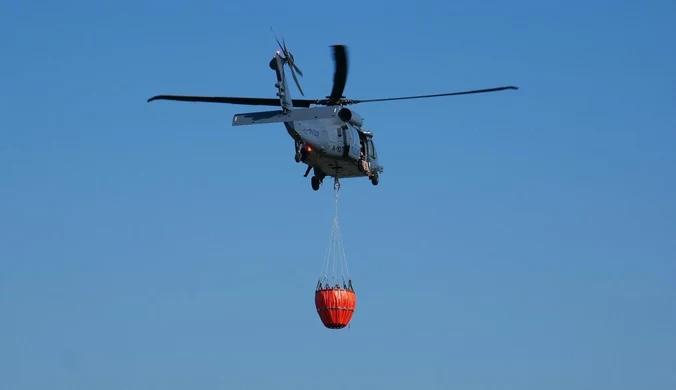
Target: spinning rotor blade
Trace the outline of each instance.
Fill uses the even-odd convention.
[[[284,54],[284,59],[289,66],[293,78],[302,96],[305,96],[301,86],[295,73],[296,71],[301,77],[303,74],[299,67],[295,63],[294,58],[292,53],[288,51],[286,45],[285,40],[282,36],[282,42],[280,42],[271,25],[270,27],[271,31],[277,42],[281,50]]]
[[[347,48],[343,45],[333,45],[333,55],[335,66],[334,78],[333,80],[334,84],[330,95],[328,98],[326,105],[336,105],[344,97],[342,96],[346,83],[348,69]]]
[[[303,74],[299,67],[295,64],[294,56],[293,55],[286,47],[285,39],[283,38],[282,37],[283,47],[284,45],[283,50],[287,59],[288,64],[289,63],[290,67],[294,68],[297,73],[301,76],[303,76]],[[293,68],[292,71],[293,73]]]
[[[295,63],[294,58],[292,53],[287,50],[286,45],[284,38],[282,38],[283,46],[283,50],[285,54],[286,61],[289,65],[289,68],[296,85],[298,88],[302,96],[305,96],[299,81],[296,75],[296,71],[300,76],[304,76],[302,72]]]
[[[378,99],[352,100],[347,100],[343,103],[347,104],[351,104],[371,102],[377,102],[399,100],[426,98],[448,96],[471,94],[493,92],[511,89],[516,90],[519,88],[515,86],[504,86],[506,87],[501,87],[486,89],[457,92],[438,94],[427,95],[409,96],[405,97],[383,98]]]
[[[295,70],[300,76],[303,76],[303,74],[299,67],[296,65],[294,59],[293,61],[293,56],[290,52],[289,54],[291,55],[291,60],[289,63]]]
[[[287,52],[286,48],[282,44],[277,37],[277,36],[272,27],[271,25],[270,27],[271,31],[281,50],[283,52],[285,56],[287,56]]]
[[[291,73],[296,84],[302,96],[304,96],[304,93],[300,84],[296,76],[296,74],[293,67],[290,67]]]
[[[269,98],[232,97],[216,97],[196,96],[174,95],[158,95],[146,100],[149,102],[156,100],[169,100],[178,101],[197,102],[220,103],[244,105],[254,105],[277,106],[281,105],[279,99]],[[310,104],[313,104],[315,100],[297,99],[292,100],[294,106],[299,107],[310,107]]]

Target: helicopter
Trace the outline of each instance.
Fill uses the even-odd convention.
[[[380,176],[384,171],[375,147],[373,132],[363,127],[364,121],[360,114],[346,106],[360,103],[427,98],[492,92],[519,89],[515,86],[507,86],[494,88],[437,94],[360,100],[346,98],[343,94],[346,85],[348,70],[348,55],[347,46],[338,44],[331,46],[335,69],[332,89],[329,96],[323,99],[293,99],[290,95],[284,66],[288,66],[295,83],[301,95],[305,96],[296,74],[303,76],[302,72],[296,64],[292,53],[287,49],[285,40],[280,41],[275,34],[275,39],[280,48],[269,62],[269,67],[276,73],[276,98],[164,95],[151,96],[147,101],[164,100],[234,104],[239,105],[280,106],[279,110],[240,113],[233,116],[232,125],[237,126],[276,123],[282,123],[294,142],[294,161],[307,165],[304,178],[312,171],[311,186],[314,191],[318,191],[327,176],[334,178],[336,185],[341,178],[367,177],[375,187],[379,182]]]

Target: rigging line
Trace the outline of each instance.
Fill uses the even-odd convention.
[[[344,261],[343,260],[343,265],[345,270],[344,271],[344,275],[343,277],[344,279],[346,275],[348,280],[351,279],[347,262],[346,257]],[[345,254],[345,250],[343,248],[343,254]]]
[[[335,251],[334,247],[336,238],[335,237],[335,222],[331,230],[328,245],[327,247],[325,260],[323,268],[321,272],[323,275],[322,281],[329,282],[329,268],[331,265],[331,260],[335,258]]]
[[[345,274],[347,273],[348,280],[350,278],[349,271],[347,264],[347,260],[345,250],[342,239],[342,233],[339,224],[338,220],[339,216],[338,209],[339,211],[339,196],[340,184],[339,179],[335,177],[334,189],[335,203],[335,213],[334,220],[336,232],[336,238],[339,244],[340,244],[339,249],[340,253],[338,253],[334,260],[340,258],[340,263],[341,273],[343,284],[345,284]]]
[[[334,217],[332,230],[333,232],[334,241],[333,272],[334,283],[337,283],[337,274],[336,265],[338,253],[338,246],[342,244],[340,240],[339,231],[338,211],[339,191],[340,186],[337,176],[334,179],[334,200],[335,204],[334,211]]]
[[[336,225],[337,233],[336,232],[337,238],[341,244],[339,248],[340,252],[337,257],[341,259],[341,272],[344,283],[345,281],[345,274],[346,272],[349,279],[349,270],[347,266],[347,260],[344,245],[342,245],[343,241],[342,236],[342,232],[337,221]],[[336,191],[336,220],[338,217],[338,191]]]
[[[337,233],[337,219],[336,217],[334,224],[334,240],[335,238],[333,250],[334,248],[333,265],[333,278],[335,283],[337,283],[337,272],[336,268],[338,260],[337,257],[339,252],[338,251],[338,247],[340,244]]]
[[[346,282],[345,277],[346,263],[347,263],[344,249],[344,245],[342,245],[342,234],[338,225],[337,228],[337,233],[336,231],[337,238],[341,244],[339,248],[340,253],[338,253],[336,258],[339,259],[340,263],[340,267],[342,280],[345,285]]]
[[[320,270],[320,275],[322,275],[322,280],[326,278],[328,278],[328,271],[329,263],[331,256],[331,248],[333,237],[333,230],[330,235],[329,240],[328,247],[326,252],[324,264]]]

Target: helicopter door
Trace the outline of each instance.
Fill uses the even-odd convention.
[[[349,137],[347,127],[346,125],[341,125],[343,126],[333,128],[328,131],[328,136],[329,148],[327,152],[329,155],[342,157],[346,155],[349,142],[347,139]]]
[[[360,156],[360,139],[358,131],[354,126],[348,126],[349,136],[349,144],[348,153],[349,157],[354,158],[352,159],[358,160]],[[346,138],[346,142],[348,141]]]
[[[376,153],[372,138],[370,136],[367,140],[368,150],[369,160],[372,161],[377,160],[377,153]]]

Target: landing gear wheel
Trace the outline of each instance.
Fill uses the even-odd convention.
[[[312,188],[314,191],[318,191],[320,187],[321,183],[321,180],[316,176],[312,176],[311,178],[311,182]]]
[[[377,186],[379,182],[379,175],[377,173],[370,177],[370,179],[371,181],[374,186]]]

